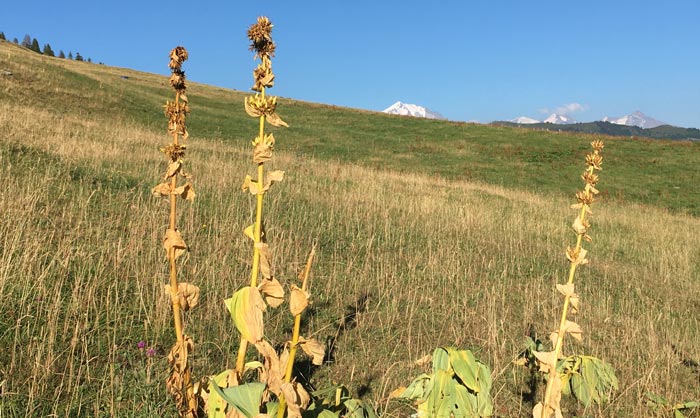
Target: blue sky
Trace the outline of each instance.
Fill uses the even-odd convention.
[[[524,116],[540,119],[569,105],[569,115],[579,121],[597,120],[605,116],[620,116],[639,110],[662,121],[681,126],[700,126],[700,0],[636,1],[504,1],[396,1],[366,0],[209,2],[117,1],[5,2],[0,11],[0,29],[10,39],[28,34],[56,50],[78,52],[96,62],[167,75],[167,52],[176,45],[186,46],[191,56],[184,68],[190,80],[246,91],[252,83],[253,62],[245,30],[260,15],[267,15],[275,26],[272,34],[278,46],[273,68],[277,78],[272,94],[303,100],[380,111],[398,100],[425,106],[453,120],[474,120],[486,122]]]

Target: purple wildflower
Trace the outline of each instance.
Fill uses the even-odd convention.
[[[149,348],[146,352],[147,357],[151,357],[155,356],[157,352],[155,348]]]
[[[142,340],[137,343],[137,346],[139,350],[143,350],[146,346],[146,342]]]

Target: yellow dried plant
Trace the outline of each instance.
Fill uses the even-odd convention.
[[[557,291],[563,295],[564,299],[563,307],[558,329],[549,335],[554,350],[548,352],[538,351],[533,352],[541,371],[548,375],[547,384],[543,401],[536,404],[533,410],[533,418],[558,418],[562,416],[560,405],[563,387],[563,383],[567,381],[561,377],[558,368],[562,354],[564,338],[567,334],[576,340],[581,341],[583,331],[577,323],[568,319],[568,314],[577,314],[579,307],[579,297],[575,290],[574,280],[577,267],[588,263],[587,250],[582,247],[583,241],[591,242],[592,238],[587,234],[590,227],[589,217],[593,214],[591,207],[599,193],[596,187],[599,177],[595,172],[601,170],[603,159],[601,153],[604,147],[603,141],[597,139],[591,143],[593,151],[586,156],[587,169],[581,176],[585,184],[584,189],[576,194],[577,203],[571,206],[579,212],[573,223],[572,227],[577,237],[575,247],[567,247],[565,254],[570,264],[567,283],[556,285]]]
[[[172,138],[172,142],[160,150],[168,157],[168,164],[163,181],[152,189],[152,193],[156,196],[167,198],[170,206],[169,223],[163,242],[169,264],[169,284],[164,286],[165,291],[170,295],[175,327],[176,340],[167,357],[170,367],[170,375],[167,381],[167,387],[175,400],[181,417],[194,417],[197,413],[197,402],[194,393],[189,360],[189,356],[194,347],[193,339],[183,333],[183,313],[196,306],[199,298],[199,287],[188,283],[178,282],[176,261],[188,248],[177,226],[177,200],[178,196],[188,201],[194,200],[195,194],[191,175],[184,171],[184,159],[188,134],[186,126],[186,117],[190,110],[186,93],[186,83],[185,74],[182,70],[182,63],[189,57],[185,47],[178,46],[171,51],[169,64],[172,74],[169,80],[175,92],[174,102],[166,102],[164,112],[168,120],[168,131]],[[184,178],[184,184],[178,186],[178,177]]]

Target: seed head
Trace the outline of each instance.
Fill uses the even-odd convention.
[[[594,173],[589,171],[585,171],[582,175],[582,178],[585,182],[593,187],[596,185],[599,179],[598,175]]]
[[[267,17],[262,16],[257,18],[257,22],[249,27],[248,32],[248,36],[251,41],[250,51],[256,51],[256,56],[265,57],[265,56],[270,57],[274,56],[275,45],[272,40],[271,33],[273,26]]]
[[[591,142],[591,144],[592,148],[597,152],[599,152],[603,150],[604,146],[604,142],[601,140],[595,140]]]
[[[169,67],[174,70],[179,70],[183,62],[188,59],[188,54],[185,48],[181,46],[177,46],[177,47],[170,51],[170,60]]]
[[[601,170],[602,161],[603,159],[601,155],[596,151],[592,153],[587,155],[586,158],[586,164],[590,167],[592,167],[597,170]]]
[[[576,193],[576,198],[579,203],[585,205],[590,206],[594,201],[595,200],[592,194],[585,191],[581,191]]]

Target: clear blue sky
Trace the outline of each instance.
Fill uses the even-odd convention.
[[[504,1],[384,1],[380,0],[308,1],[138,1],[50,1],[26,2],[6,0],[0,9],[0,29],[10,39],[28,34],[58,51],[73,52],[111,65],[167,75],[167,52],[177,44],[187,47],[191,57],[184,67],[190,80],[246,91],[252,83],[253,58],[247,47],[246,29],[260,15],[267,15],[275,26],[272,34],[278,46],[273,68],[277,76],[273,94],[308,101],[380,111],[398,100],[425,106],[453,120],[474,120],[486,122],[524,116],[542,119],[556,109],[572,104],[570,116],[579,121],[597,120],[605,116],[620,116],[639,110],[662,121],[681,126],[700,127],[700,0],[634,1]]]

